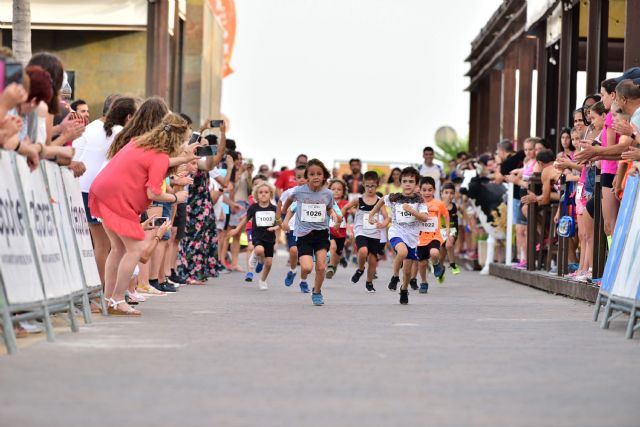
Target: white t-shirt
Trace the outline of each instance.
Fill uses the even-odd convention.
[[[100,120],[95,120],[86,127],[84,133],[77,139],[73,141],[73,146],[77,151],[75,160],[85,163],[86,171],[80,178],[80,187],[82,192],[88,193],[92,183],[107,161],[107,152],[116,135],[124,128],[120,125],[116,125],[112,128],[112,132],[111,136],[107,136],[104,128],[104,123]]]
[[[404,202],[391,202],[387,194],[384,198],[385,205],[389,206],[391,211],[390,215],[392,220],[388,235],[389,240],[396,238],[400,238],[405,244],[411,248],[417,247],[419,240],[420,227],[421,223],[416,217],[405,211],[403,207]],[[427,208],[421,199],[418,203],[408,203],[419,212],[426,212]]]
[[[283,206],[292,193],[293,189],[297,187],[293,187],[283,192],[280,198],[282,205]],[[288,224],[289,227],[291,232],[295,231],[296,227],[296,216],[294,213],[291,218]],[[292,206],[293,208],[293,203]]]
[[[436,184],[435,192],[434,197],[440,200],[440,190],[441,180],[445,179],[446,175],[442,167],[434,162],[430,167],[423,163],[419,168],[419,172],[421,176],[429,176],[433,178]]]

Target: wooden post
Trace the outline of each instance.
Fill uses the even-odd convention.
[[[546,112],[547,108],[547,91],[548,75],[547,71],[548,65],[548,58],[546,46],[546,26],[540,24],[536,34],[536,62],[537,78],[536,97],[537,101],[536,122],[536,136],[542,137],[546,137],[546,121],[548,120]]]
[[[536,50],[537,42],[535,38],[531,37],[524,37],[520,42],[518,61],[519,76],[518,99],[518,108],[517,131],[516,136],[518,141],[522,143],[527,137],[531,136],[531,121],[532,99],[532,78],[533,70],[536,59]],[[519,147],[523,146],[520,143]]]
[[[488,127],[488,131],[486,143],[486,147],[491,149],[496,146],[500,138],[500,123],[502,83],[502,74],[500,70],[493,69],[489,72],[488,99],[489,108],[486,126]]]
[[[169,51],[168,14],[168,1],[162,1],[148,2],[147,43],[146,96],[159,96],[167,99],[169,86],[169,63],[168,65]]]
[[[478,147],[478,145],[480,142],[480,132],[479,125],[480,127],[479,116],[479,106],[480,100],[479,91],[477,87],[470,91],[470,104],[469,127],[469,135],[470,139],[469,144],[470,148]]]
[[[571,112],[575,102],[576,94],[576,81],[579,35],[578,31],[579,27],[579,9],[580,3],[573,5],[565,4],[565,8],[562,13],[562,26],[560,44],[559,71],[559,88],[557,98],[558,106],[556,126],[553,136],[555,143],[555,151],[558,152],[560,143],[557,137],[560,129],[570,124],[569,120],[571,116]]]
[[[602,195],[601,176],[599,170],[597,170],[593,196],[594,202],[594,214],[593,251],[592,274],[592,278],[601,278],[603,273],[606,260],[607,244],[607,238],[604,232],[604,221],[602,215]]]
[[[624,49],[624,70],[628,69],[632,67],[636,67],[640,66],[640,51],[638,47],[640,44],[640,1],[636,0],[626,0],[625,26]]]
[[[516,87],[516,71],[518,59],[518,54],[516,48],[511,47],[508,51],[504,59],[504,67],[502,73],[501,120],[501,126],[500,139],[506,139],[515,140],[515,109]]]
[[[536,248],[538,231],[537,233],[537,222],[538,212],[537,203],[528,204],[527,219],[527,271],[534,271],[536,268]],[[541,186],[541,173],[536,172],[529,178],[528,187],[529,192],[536,194]]]
[[[590,0],[588,7],[588,26],[587,45],[586,90],[587,94],[599,93],[600,87],[600,82],[606,78],[608,53],[608,29],[609,7],[609,0]]]

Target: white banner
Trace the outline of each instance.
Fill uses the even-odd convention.
[[[27,210],[22,204],[19,185],[16,179],[14,167],[11,158],[15,154],[0,149],[0,274],[2,275],[8,303],[13,304],[31,303],[41,301],[44,297],[31,244],[28,233],[26,220]]]
[[[75,238],[68,211],[67,205],[60,167],[55,163],[48,161],[42,161],[39,166],[44,169],[46,176],[54,219],[56,226],[61,247],[61,251],[69,279],[69,286],[72,291],[81,291],[84,287],[81,267],[78,258],[75,245]]]
[[[69,210],[71,213],[71,220],[76,240],[77,247],[79,248],[86,284],[90,287],[99,286],[101,282],[94,255],[93,247],[81,192],[78,180],[73,175],[72,171],[66,168],[61,168],[61,173],[66,193]]]
[[[47,190],[41,166],[31,173],[23,156],[16,156],[16,162],[19,178],[22,186],[22,190],[26,200],[28,216],[34,239],[35,250],[41,269],[44,286],[45,294],[48,299],[64,297],[72,292],[69,284],[69,280],[61,252],[61,248],[56,229],[52,209],[52,205]]]

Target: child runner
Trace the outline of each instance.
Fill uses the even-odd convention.
[[[254,252],[254,247],[252,239],[252,229],[253,225],[251,220],[247,220],[245,228],[245,232],[247,237],[246,259],[247,263],[247,271],[245,277],[245,282],[253,282],[253,269],[257,273],[261,272],[263,267],[263,263],[258,262],[258,258]],[[254,189],[263,182],[262,176],[258,175],[252,179],[251,189]],[[250,206],[256,203],[256,200],[252,193],[248,197],[248,202]]]
[[[335,224],[330,223],[330,259],[329,266],[327,267],[326,278],[331,279],[335,274],[343,253],[347,231],[346,217],[341,213],[342,220],[338,228],[334,228]],[[332,191],[335,202],[340,212],[348,202],[345,198],[347,187],[344,181],[338,179],[330,181],[329,188]]]
[[[447,222],[446,235],[449,231],[449,216],[447,208],[443,202],[434,198],[436,186],[435,181],[432,177],[421,177],[420,184],[420,191],[427,209],[428,216],[427,220],[420,225],[419,245],[417,250],[419,262],[419,270],[422,281],[420,285],[420,293],[428,293],[428,284],[426,280],[428,261],[430,260],[434,270],[434,274],[440,283],[443,283],[445,269],[440,262],[440,249],[443,239],[440,230],[440,226],[442,218]]]
[[[357,199],[353,200],[341,208],[344,216],[351,208],[357,207],[354,222],[355,242],[357,250],[358,267],[351,279],[352,283],[357,283],[364,272],[365,266],[365,262],[368,262],[366,290],[371,293],[376,292],[373,282],[376,271],[377,259],[380,249],[381,242],[380,240],[381,232],[386,232],[386,227],[390,221],[385,208],[380,211],[383,218],[383,221],[375,221],[373,224],[369,222],[369,214],[380,199],[376,194],[379,179],[376,171],[369,171],[364,174],[364,185],[365,191],[363,195]]]
[[[289,261],[290,271],[288,271],[284,281],[285,286],[291,286],[295,280],[298,262],[298,253],[296,239],[294,233],[296,219],[294,215],[288,223],[289,230],[286,234],[287,244],[289,252]],[[306,165],[300,165],[295,168],[294,174],[297,186],[301,186],[306,184],[306,179],[305,177]],[[282,207],[291,194],[295,186],[282,193],[277,203],[278,212],[282,212]]]
[[[378,212],[385,204],[391,208],[391,214],[392,224],[389,230],[389,237],[390,243],[397,255],[394,260],[393,267],[393,275],[388,286],[391,291],[396,291],[401,267],[403,267],[403,282],[400,293],[400,304],[408,304],[408,288],[413,266],[417,260],[416,248],[418,241],[421,222],[426,222],[428,215],[422,197],[416,193],[418,180],[420,176],[417,170],[412,167],[407,167],[401,171],[401,183],[402,193],[389,194],[377,202],[375,206],[369,214],[369,222],[372,224],[376,222]]]
[[[308,289],[306,280],[313,267],[313,257],[316,257],[316,272],[312,300],[313,304],[318,306],[324,304],[321,288],[323,284],[327,261],[326,257],[329,246],[329,228],[327,216],[331,216],[335,224],[340,220],[333,208],[334,202],[332,192],[324,186],[331,175],[329,171],[319,159],[312,159],[307,164],[305,174],[307,184],[294,189],[282,207],[286,212],[294,201],[298,203],[296,211],[296,224],[295,235],[297,239],[298,255],[301,268],[301,290]],[[286,223],[281,226],[285,231],[289,230]]]
[[[444,262],[448,255],[452,272],[455,276],[461,272],[455,261],[455,248],[458,226],[459,228],[458,220],[457,207],[454,201],[456,191],[454,182],[447,182],[443,184],[441,191],[441,199],[447,208],[449,215],[449,232],[446,234],[446,227],[442,227],[441,229],[444,245],[441,249],[441,262]]]
[[[276,206],[270,201],[275,195],[275,190],[273,186],[267,182],[261,182],[254,187],[253,196],[256,202],[249,207],[247,213],[240,222],[230,233],[231,236],[235,236],[241,233],[248,220],[252,222],[252,238],[254,249],[255,258],[264,266],[261,269],[262,274],[259,283],[259,290],[268,290],[268,285],[266,281],[272,265],[276,236],[275,232],[279,227],[276,220]]]

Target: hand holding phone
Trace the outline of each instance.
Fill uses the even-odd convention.
[[[157,217],[153,219],[153,227],[159,227],[163,225],[169,221],[169,218],[167,217]]]
[[[200,137],[201,134],[198,132],[193,132],[188,143],[189,145],[194,144],[199,141]]]
[[[202,157],[213,156],[217,153],[217,146],[215,145],[209,145],[205,146],[201,146],[197,147],[195,153],[198,157]]]
[[[218,128],[222,126],[223,120],[211,120],[210,123],[210,127],[213,128]]]

